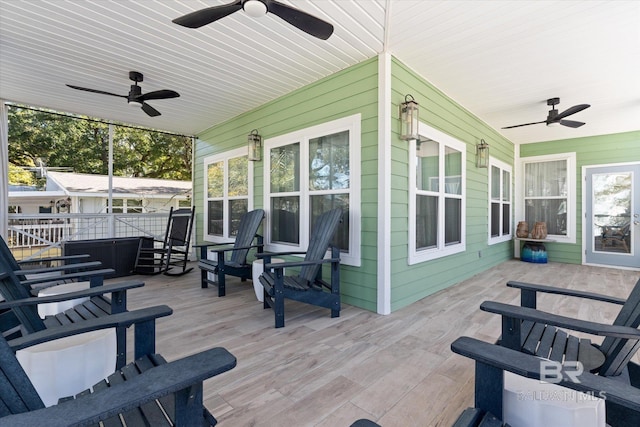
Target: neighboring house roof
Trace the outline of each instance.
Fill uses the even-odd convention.
[[[148,197],[163,197],[179,195],[187,195],[191,193],[192,185],[191,181],[184,181],[146,178],[114,177],[113,178],[113,194],[130,194]],[[107,175],[100,175],[57,172],[47,172],[47,181],[51,180],[57,185],[59,189],[64,191],[70,195],[87,195],[108,194],[109,179]],[[47,187],[53,189],[48,182]]]

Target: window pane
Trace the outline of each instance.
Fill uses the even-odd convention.
[[[462,201],[459,199],[445,198],[445,245],[460,243],[461,241],[461,220],[462,216],[461,207]]]
[[[491,202],[491,207],[491,236],[494,237],[500,236],[500,204]]]
[[[294,196],[288,197],[275,197],[271,199],[271,242],[277,242],[299,244],[300,212],[299,197]]]
[[[438,198],[433,196],[424,196],[418,195],[416,198],[416,249],[425,249],[437,247],[438,200]]]
[[[496,200],[494,201],[500,200],[500,182],[501,184],[500,170],[498,167],[492,166],[491,169],[491,200]]]
[[[462,153],[459,151],[445,145],[445,157],[444,161],[445,165],[445,192],[449,194],[462,194],[461,182],[462,168]]]
[[[439,191],[439,145],[436,141],[430,140],[426,140],[417,144],[416,154],[417,158],[416,166],[417,170],[416,188],[419,190],[432,191]]]
[[[525,165],[525,197],[543,197],[566,196],[567,162],[563,160],[555,161],[535,163],[529,163]]]
[[[209,164],[207,168],[207,194],[208,198],[223,197],[224,179],[224,163],[223,161],[215,163]]]
[[[510,201],[510,189],[511,183],[510,172],[506,171],[503,171],[503,181],[502,200],[505,201]]]
[[[247,156],[240,157],[229,159],[228,164],[228,196],[231,197],[248,195],[248,160]]]
[[[350,174],[349,159],[349,132],[346,131],[309,140],[309,190],[345,189],[349,188],[349,178]]]
[[[336,194],[334,195],[311,196],[311,207],[310,230],[313,230],[317,219],[321,214],[335,208],[342,208],[342,221],[339,226],[333,241],[333,243],[343,251],[349,251],[349,194]]]
[[[239,199],[237,200],[229,200],[229,213],[228,217],[229,225],[229,236],[236,236],[238,231],[238,227],[240,222],[241,216],[248,211],[248,199]]]
[[[270,189],[271,193],[284,192],[300,191],[299,179],[300,173],[300,143],[296,143],[288,145],[274,148],[270,150],[270,161],[271,165],[270,178]]]
[[[562,199],[538,199],[534,200],[528,199],[525,204],[525,220],[531,225],[537,222],[545,222],[547,227],[548,234],[563,235],[567,235],[566,224],[566,200]]]
[[[219,200],[220,201],[208,201],[208,220],[207,231],[209,235],[216,235],[223,236],[223,201]]]
[[[143,205],[142,200],[128,199],[127,202],[127,213],[142,213],[143,209],[142,207]]]
[[[508,235],[511,233],[510,230],[511,221],[510,216],[510,208],[511,208],[510,204],[503,204],[502,209],[502,235]]]

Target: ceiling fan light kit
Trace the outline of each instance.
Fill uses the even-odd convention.
[[[560,113],[554,107],[560,103],[560,99],[556,97],[547,100],[547,105],[552,106],[552,108],[549,112],[546,120],[535,122],[511,126],[504,127],[501,129],[508,129],[544,123],[549,127],[564,126],[572,128],[577,128],[584,125],[586,123],[569,120],[564,120],[564,118],[577,113],[591,106],[588,104],[583,104],[575,105]]]
[[[172,20],[173,23],[189,28],[198,28],[212,23],[240,10],[242,10],[252,17],[259,17],[269,13],[277,16],[291,25],[313,36],[323,40],[328,39],[332,34],[334,29],[332,24],[300,10],[274,0],[237,0],[231,3],[207,8],[195,11]]]
[[[250,16],[254,18],[258,18],[266,15],[268,10],[266,4],[259,0],[247,0],[242,5],[243,10]]]

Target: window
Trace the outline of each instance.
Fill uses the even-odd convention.
[[[512,235],[511,204],[512,195],[511,188],[512,167],[494,158],[490,158],[489,165],[489,238],[488,243],[492,244],[510,240]]]
[[[144,213],[143,201],[140,199],[112,199],[112,213],[118,214],[129,213]],[[106,211],[106,204],[105,209]]]
[[[205,217],[204,239],[211,241],[229,241],[237,234],[239,222],[242,215],[253,208],[252,196],[253,176],[253,167],[249,165],[247,148],[243,147],[223,154],[209,157],[204,159]]]
[[[343,220],[339,227],[334,242],[341,250],[341,260],[344,264],[360,266],[360,115],[355,115],[289,134],[265,140],[265,165],[264,169],[265,197],[264,206],[268,213],[268,225],[265,231],[267,243],[272,251],[306,250],[311,229],[321,213],[340,206],[343,211]]]
[[[412,141],[410,146],[409,245],[409,265],[465,251],[465,184],[466,144],[420,122],[420,142]]]
[[[574,152],[563,154],[523,158],[524,183],[523,184],[524,218],[531,230],[536,222],[546,222],[548,236],[553,239],[564,242],[575,243],[576,237],[575,212],[575,179],[576,157]]]

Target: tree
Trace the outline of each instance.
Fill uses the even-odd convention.
[[[42,162],[49,167],[72,167],[75,173],[108,174],[108,124],[86,118],[46,112],[11,106],[8,113],[9,127],[9,160],[17,166],[32,166]],[[114,176],[147,177],[165,179],[191,180],[191,160],[192,142],[190,137],[124,126],[115,126],[113,147],[114,157]]]

